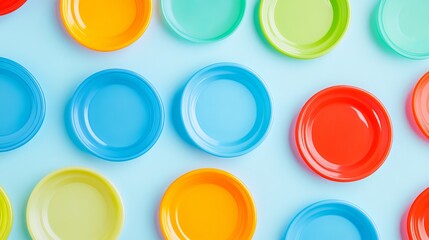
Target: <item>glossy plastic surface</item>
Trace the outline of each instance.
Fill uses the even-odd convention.
[[[378,240],[379,238],[375,226],[369,217],[357,207],[347,202],[336,200],[325,200],[311,205],[302,210],[292,221],[289,226],[286,235],[285,240],[346,240]]]
[[[8,239],[8,237],[12,228],[13,222],[13,213],[12,206],[8,197],[5,191],[0,187],[0,239]]]
[[[0,146],[0,152],[9,151],[17,148],[23,145],[32,139],[39,130],[44,120],[45,114],[45,102],[43,93],[38,83],[31,73],[18,63],[5,58],[0,58]]]
[[[417,126],[426,138],[429,138],[429,71],[421,78],[415,86],[412,95],[412,100],[411,104],[413,116]]]
[[[215,169],[199,169],[188,173],[182,176],[173,182],[165,193],[160,206],[159,216],[161,229],[164,236],[167,240],[186,239],[223,240],[235,239],[251,240],[256,226],[256,210],[251,195],[244,185],[234,176],[226,172]]]
[[[247,153],[254,149],[262,142],[270,128],[272,111],[270,96],[262,80],[254,73],[250,70],[240,65],[229,63],[219,63],[208,66],[202,69],[193,75],[188,82],[183,92],[182,99],[182,119],[186,130],[195,144],[205,151],[216,156],[223,157],[236,157]]]
[[[429,239],[429,210],[428,212],[429,204],[429,188],[427,188],[416,198],[408,212],[407,221],[407,232],[409,240],[425,240]]]
[[[347,29],[350,16],[350,8],[348,0],[302,0],[298,1],[294,0],[261,0],[259,14],[260,25],[265,36],[271,45],[279,51],[289,56],[302,59],[310,59],[319,57],[327,53],[340,41]]]
[[[222,39],[233,33],[240,23],[244,14],[246,6],[246,0],[180,0],[161,0],[161,6],[164,18],[168,25],[180,36],[191,41],[198,42],[210,42]]]
[[[37,184],[30,196],[27,207],[27,225],[32,239],[57,240],[55,239],[70,240],[118,239],[123,225],[124,217],[122,202],[118,193],[112,184],[102,176],[87,169],[77,168],[67,168],[55,172],[47,176]]]
[[[406,57],[414,59],[424,59],[429,58],[429,27],[428,29],[429,16],[428,12],[429,6],[429,1],[425,0],[380,0],[378,16],[378,25],[381,35],[385,41],[393,50]]]
[[[3,0],[1,1],[0,2],[0,16],[8,14],[20,8],[26,1],[27,0]]]
[[[163,128],[164,122],[164,112],[161,100],[158,94],[151,84],[141,76],[134,72],[120,69],[109,69],[94,74],[85,80],[77,89],[71,101],[71,125],[72,131],[83,147],[94,155],[105,160],[118,161],[130,160],[140,156],[146,152],[155,144],[159,137]]]
[[[114,51],[125,47],[131,44],[139,38],[144,32],[149,24],[152,12],[152,0],[60,0],[60,12],[63,23],[66,29],[74,39],[83,45],[91,49],[99,51]]]
[[[392,143],[392,129],[389,116],[383,105],[371,94],[361,89],[349,86],[335,86],[323,90],[311,97],[303,107],[298,117],[295,130],[295,138],[298,150],[305,163],[317,174],[330,180],[343,182],[359,180],[370,175],[379,168],[387,157]]]

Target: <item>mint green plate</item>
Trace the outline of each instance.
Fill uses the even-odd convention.
[[[378,24],[381,35],[385,41],[393,50],[406,57],[414,59],[424,59],[429,58],[429,0],[381,0],[380,2],[378,16]]]
[[[245,12],[246,0],[161,0],[161,7],[164,18],[168,25],[180,36],[191,41],[198,42],[213,42],[224,38],[230,35],[237,27],[240,23]]]
[[[347,30],[350,16],[350,8],[348,0],[261,0],[259,12],[259,17],[261,28],[265,36],[271,45],[279,51],[289,56],[301,59],[310,59],[319,57],[326,54],[337,44]]]

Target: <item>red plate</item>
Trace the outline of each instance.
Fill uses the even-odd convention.
[[[1,0],[0,3],[0,16],[3,15],[5,15],[14,11],[21,7],[26,1],[27,0]]]
[[[412,95],[412,110],[415,121],[418,127],[422,133],[426,138],[429,138],[429,71],[420,79],[414,88]]]
[[[388,155],[392,141],[392,130],[389,115],[381,103],[371,94],[361,89],[348,86],[335,86],[322,90],[309,99],[302,109],[298,117],[295,130],[295,138],[298,151],[303,160],[314,172],[327,179],[340,182],[348,182],[362,179],[370,175],[380,167]]]
[[[407,219],[407,233],[410,240],[425,240],[429,239],[429,188],[425,189],[416,199],[412,205],[409,211]]]

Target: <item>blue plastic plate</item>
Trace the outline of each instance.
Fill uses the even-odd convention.
[[[365,213],[355,206],[349,203],[337,200],[325,200],[311,205],[304,209],[293,219],[288,228],[286,235],[285,240],[345,240],[377,240],[379,239],[377,231],[371,220]]]
[[[124,161],[133,159],[145,153],[153,146],[160,136],[163,127],[164,119],[164,113],[162,103],[158,94],[152,86],[142,76],[130,71],[118,69],[110,69],[96,73],[85,80],[76,91],[71,102],[71,127],[76,137],[84,148],[94,155],[105,160],[116,161]]]
[[[33,138],[40,128],[44,120],[45,112],[45,100],[41,89],[38,83],[31,73],[18,63],[5,58],[0,58],[0,152],[9,151],[17,148],[23,145]]]
[[[216,156],[223,157],[234,157],[242,155],[252,150],[262,142],[266,135],[270,127],[272,111],[270,96],[263,82],[255,73],[244,67],[236,64],[228,63],[219,63],[203,68],[192,76],[186,86],[183,93],[181,110],[184,126],[192,141],[203,150]]]

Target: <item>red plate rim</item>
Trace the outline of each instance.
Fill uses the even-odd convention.
[[[5,0],[5,2],[1,3],[0,6],[0,16],[8,14],[16,10],[22,6],[26,1],[27,0]]]
[[[415,86],[412,93],[412,110],[414,119],[417,126],[423,135],[427,138],[429,138],[429,126],[427,123],[425,126],[425,116],[424,112],[420,103],[425,101],[422,99],[422,95],[424,92],[424,87],[429,84],[429,72],[426,73],[426,74],[421,77]],[[429,112],[425,115],[429,116]],[[429,119],[428,116],[427,119]]]
[[[421,223],[423,219],[424,221],[424,215],[422,212],[422,208],[427,208],[429,205],[429,188],[426,188],[414,201],[409,210],[407,218],[407,232],[409,239],[416,240],[420,240],[427,239],[428,235],[428,234],[425,229],[421,229]],[[426,235],[427,236],[421,236],[422,230]],[[427,218],[426,221],[428,220]]]
[[[302,108],[298,116],[295,127],[295,139],[296,147],[301,158],[312,171],[325,178],[332,181],[343,182],[350,182],[360,180],[367,177],[373,173],[383,164],[389,153],[392,145],[393,132],[390,118],[386,109],[376,97],[370,93],[360,88],[344,85],[338,85],[326,88],[318,92],[309,99]],[[359,164],[360,168],[352,168],[356,171],[342,173],[336,172],[326,166],[318,159],[313,157],[312,150],[308,148],[308,139],[306,134],[311,114],[324,99],[328,96],[332,97],[332,94],[337,94],[343,92],[343,96],[349,97],[368,105],[370,105],[378,117],[381,132],[377,146],[373,153],[361,161],[369,162],[369,164]],[[349,95],[344,95],[344,92],[349,93]],[[350,93],[354,94],[353,98]],[[357,99],[356,95],[360,96]]]

